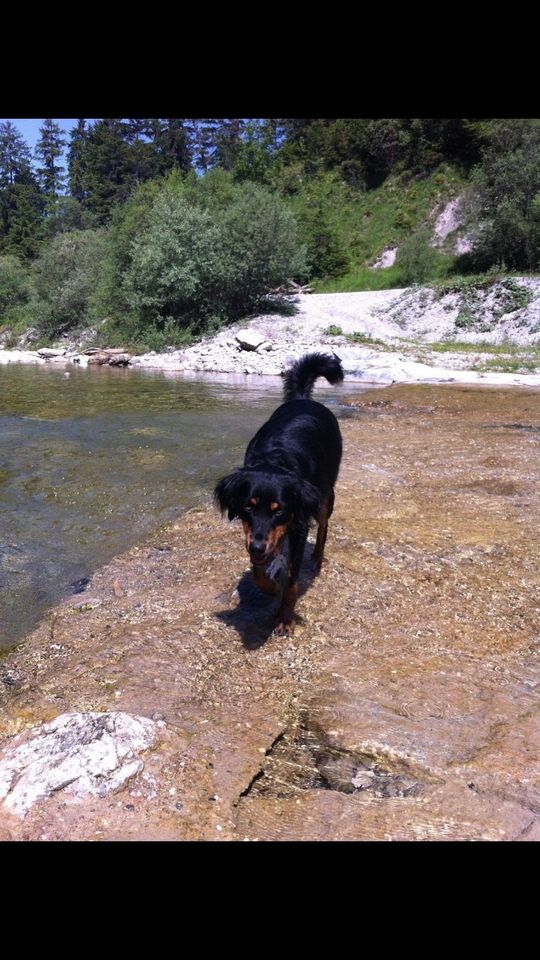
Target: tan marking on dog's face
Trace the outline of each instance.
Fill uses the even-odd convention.
[[[280,506],[277,502],[273,502],[271,503],[270,504],[270,510],[274,512],[278,510]]]
[[[242,524],[244,532],[246,539],[246,547],[248,550],[252,540],[252,530],[249,524],[246,520],[242,520]]]
[[[275,551],[287,532],[288,524],[284,524],[275,527],[270,530],[268,537],[268,554]]]
[[[250,502],[251,505],[255,506],[257,505],[259,501],[258,498],[254,497],[251,497],[249,502]]]

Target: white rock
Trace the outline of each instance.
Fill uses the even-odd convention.
[[[144,717],[138,717],[120,712],[102,713],[89,712],[62,714],[49,723],[21,734],[0,752],[0,797],[9,811],[24,818],[33,804],[60,790],[64,790],[79,800],[88,795],[103,796],[118,789],[143,769],[143,761],[133,752],[145,750],[155,742],[158,726],[164,726]]]
[[[249,330],[244,330],[237,334],[235,339],[239,344],[242,350],[253,351],[266,342],[267,338],[256,331],[247,329]]]

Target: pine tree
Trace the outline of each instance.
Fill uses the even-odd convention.
[[[189,131],[185,125],[186,121],[179,119],[153,120],[152,136],[157,151],[159,168],[159,172],[163,174],[176,167],[183,172],[187,172],[191,167],[191,151],[189,141]]]
[[[3,188],[14,183],[17,176],[30,169],[31,161],[30,151],[20,132],[10,120],[0,123],[0,187]]]
[[[87,155],[88,132],[86,128],[86,121],[83,119],[79,119],[76,126],[71,130],[70,137],[70,144],[68,154],[69,187],[71,196],[83,205],[87,197]]]
[[[123,135],[127,145],[126,162],[127,167],[126,171],[127,183],[129,193],[146,180],[153,178],[159,174],[159,162],[157,148],[153,138],[156,131],[156,121],[152,119],[135,118],[124,121],[122,125]]]
[[[129,146],[126,141],[124,126],[120,119],[103,119],[98,121],[89,128],[86,153],[86,186],[88,193],[84,203],[95,216],[97,223],[102,224],[108,221],[114,204],[125,200],[130,192]]]
[[[36,158],[42,162],[42,166],[38,168],[38,174],[43,193],[54,201],[62,191],[65,179],[64,168],[58,161],[67,142],[63,137],[65,133],[52,119],[45,119],[40,131],[41,136],[35,148]]]
[[[0,190],[0,252],[9,253],[22,258],[33,258],[38,252],[43,233],[43,225],[45,201],[36,179],[29,168],[26,172],[22,173],[15,182]]]
[[[189,129],[194,166],[204,174],[213,164],[213,158],[216,148],[216,134],[217,126],[220,121],[213,119],[195,119],[190,122]]]
[[[218,123],[214,137],[216,147],[212,165],[219,166],[228,171],[233,170],[240,151],[242,140],[242,134],[245,124],[244,119],[221,119]]]
[[[20,132],[9,120],[0,124],[0,251],[25,258],[35,256],[39,247],[44,207],[43,197],[31,166],[31,156],[30,151]]]

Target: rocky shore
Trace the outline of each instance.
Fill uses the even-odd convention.
[[[290,301],[292,315],[268,314],[224,328],[216,335],[184,349],[134,356],[121,349],[105,350],[68,342],[40,350],[0,350],[0,363],[21,362],[91,365],[125,365],[139,369],[154,369],[173,372],[213,372],[246,375],[278,376],[291,361],[312,350],[334,351],[341,357],[347,379],[384,384],[407,382],[447,382],[540,385],[540,280],[520,280],[531,301],[516,310],[504,287],[488,293],[473,306],[464,308],[462,296],[452,293],[438,299],[430,289],[396,290],[357,293],[301,294]],[[492,370],[498,361],[503,370]]]

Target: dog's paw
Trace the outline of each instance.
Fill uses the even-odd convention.
[[[277,636],[292,636],[294,632],[294,622],[290,621],[282,621],[277,625],[273,631],[273,634]]]

